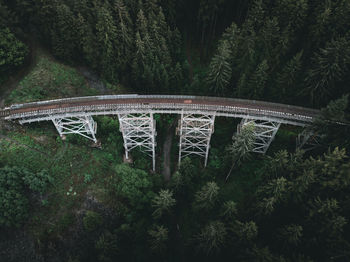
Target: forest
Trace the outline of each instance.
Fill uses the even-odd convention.
[[[240,119],[216,117],[207,167],[199,156],[187,157],[177,164],[179,139],[175,132],[178,115],[154,114],[157,124],[157,165],[154,173],[151,159],[138,149],[133,149],[131,163],[123,163],[124,146],[117,116],[97,116],[99,147],[79,135],[68,135],[63,141],[50,121],[21,125],[0,118],[0,262],[40,261],[38,262],[186,261],[309,262],[350,261],[350,1],[346,0],[28,0],[0,0],[0,109],[13,104],[69,97],[114,94],[139,94],[190,95],[250,99],[318,109],[320,114],[306,130],[318,138],[318,146],[310,150],[296,147],[295,141],[303,128],[282,124],[266,154],[253,154],[254,124],[236,132]],[[165,145],[170,148],[167,165]]]

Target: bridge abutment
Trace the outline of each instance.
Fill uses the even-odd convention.
[[[182,112],[181,117],[177,131],[180,137],[179,148],[179,158],[178,163],[181,164],[181,159],[187,156],[192,154],[200,156],[205,158],[204,164],[206,167],[208,158],[211,136],[214,130],[215,115],[211,114],[188,114]]]

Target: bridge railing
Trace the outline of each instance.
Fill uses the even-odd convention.
[[[139,113],[145,112],[154,113],[172,113],[181,114],[182,111],[190,113],[195,113],[200,114],[204,112],[210,114],[214,114],[218,116],[237,117],[259,117],[259,119],[272,119],[282,123],[298,125],[305,125],[305,123],[312,122],[313,117],[300,114],[293,114],[286,112],[256,108],[252,108],[235,106],[196,104],[163,103],[154,103],[152,104],[138,103],[112,104],[89,105],[73,106],[47,109],[38,109],[26,112],[16,113],[10,115],[7,119],[33,119],[30,122],[46,120],[51,118],[55,115],[75,116],[78,115],[93,115],[114,114],[126,112]]]
[[[146,95],[129,94],[125,95],[112,95],[90,96],[58,99],[42,101],[26,103],[22,104],[14,104],[10,106],[10,109],[14,109],[26,107],[46,105],[60,103],[64,103],[85,102],[99,100],[124,99],[166,99],[187,100],[191,100],[193,99],[207,101],[218,101],[236,103],[243,103],[249,105],[260,105],[266,107],[273,107],[277,108],[295,110],[299,110],[305,112],[314,114],[318,114],[320,112],[318,110],[296,106],[262,101],[241,99],[235,98],[211,97],[198,96],[194,96],[160,95]]]

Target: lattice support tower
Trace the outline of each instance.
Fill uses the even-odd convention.
[[[206,167],[208,158],[211,136],[214,130],[215,115],[211,114],[187,114],[182,112],[177,131],[180,137],[179,150],[179,164],[181,163],[181,159],[187,156],[192,155],[197,155],[205,158],[204,164]]]
[[[118,114],[119,121],[120,125],[120,130],[122,133],[124,142],[125,154],[126,159],[129,159],[129,152],[133,149],[138,147],[147,154],[152,157],[153,163],[152,167],[155,172],[155,151],[156,143],[155,139],[156,135],[156,123],[153,118],[153,114],[151,113],[129,114]]]
[[[95,136],[97,131],[97,124],[93,119],[91,116],[77,116],[77,117],[55,118],[51,119],[62,139],[66,134],[77,134],[89,139],[95,142],[96,144],[97,140]]]
[[[272,121],[262,120],[258,120],[243,118],[240,124],[239,124],[237,128],[237,130],[238,134],[245,125],[252,124],[254,125],[254,132],[255,138],[254,147],[252,151],[253,152],[265,154],[274,138],[281,124],[282,123]]]
[[[302,149],[305,151],[313,150],[314,149],[320,146],[321,144],[320,142],[321,138],[319,135],[310,130],[304,129],[298,136],[296,140],[296,145],[297,149]]]

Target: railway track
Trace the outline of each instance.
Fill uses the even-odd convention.
[[[282,123],[303,126],[313,121],[313,119],[319,115],[320,111],[313,109],[281,104],[260,101],[228,98],[189,96],[146,95],[109,95],[105,96],[78,97],[19,104],[14,104],[4,109],[0,110],[0,117],[10,120],[18,120],[22,122],[30,122],[47,120],[53,116],[66,115],[75,116],[81,114],[95,115],[106,114],[114,114],[126,112],[143,113],[141,112],[166,113],[171,113],[180,114],[184,112],[196,113],[200,114],[202,112],[214,114],[218,116],[237,117],[245,117],[250,116],[264,118],[269,118]]]

